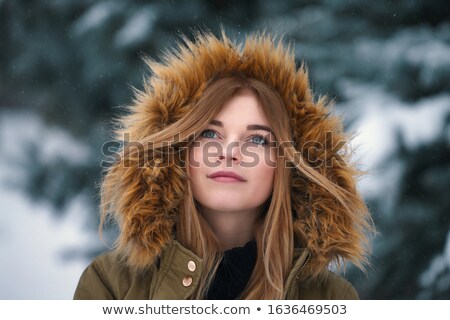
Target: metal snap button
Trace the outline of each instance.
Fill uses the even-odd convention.
[[[194,261],[190,260],[188,263],[188,269],[192,272],[196,270],[196,263]]]
[[[192,281],[192,277],[188,276],[185,276],[182,281],[183,286],[187,287],[191,285]]]

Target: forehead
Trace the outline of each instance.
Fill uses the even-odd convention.
[[[224,104],[220,112],[215,118],[224,124],[224,126],[235,124],[243,124],[241,125],[254,124],[269,125],[269,122],[264,114],[259,102],[253,92],[247,89],[240,91]]]

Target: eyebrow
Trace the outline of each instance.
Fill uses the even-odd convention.
[[[247,126],[247,130],[264,130],[269,132],[273,134],[274,135],[273,131],[267,126],[258,124],[252,124]],[[210,124],[213,125],[224,128],[223,127],[223,123],[221,121],[217,120],[211,120]]]

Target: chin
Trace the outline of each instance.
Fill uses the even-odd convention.
[[[242,205],[243,201],[242,200],[234,199],[227,199],[221,198],[223,199],[218,199],[218,200],[208,204],[208,206],[211,210],[225,212],[230,212],[241,211],[247,209],[242,206],[237,204],[241,203]]]

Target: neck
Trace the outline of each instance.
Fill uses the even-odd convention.
[[[219,212],[207,210],[202,210],[203,215],[221,244],[223,250],[228,250],[235,247],[241,247],[243,246],[254,238],[254,226],[258,216],[257,211],[231,212]]]

